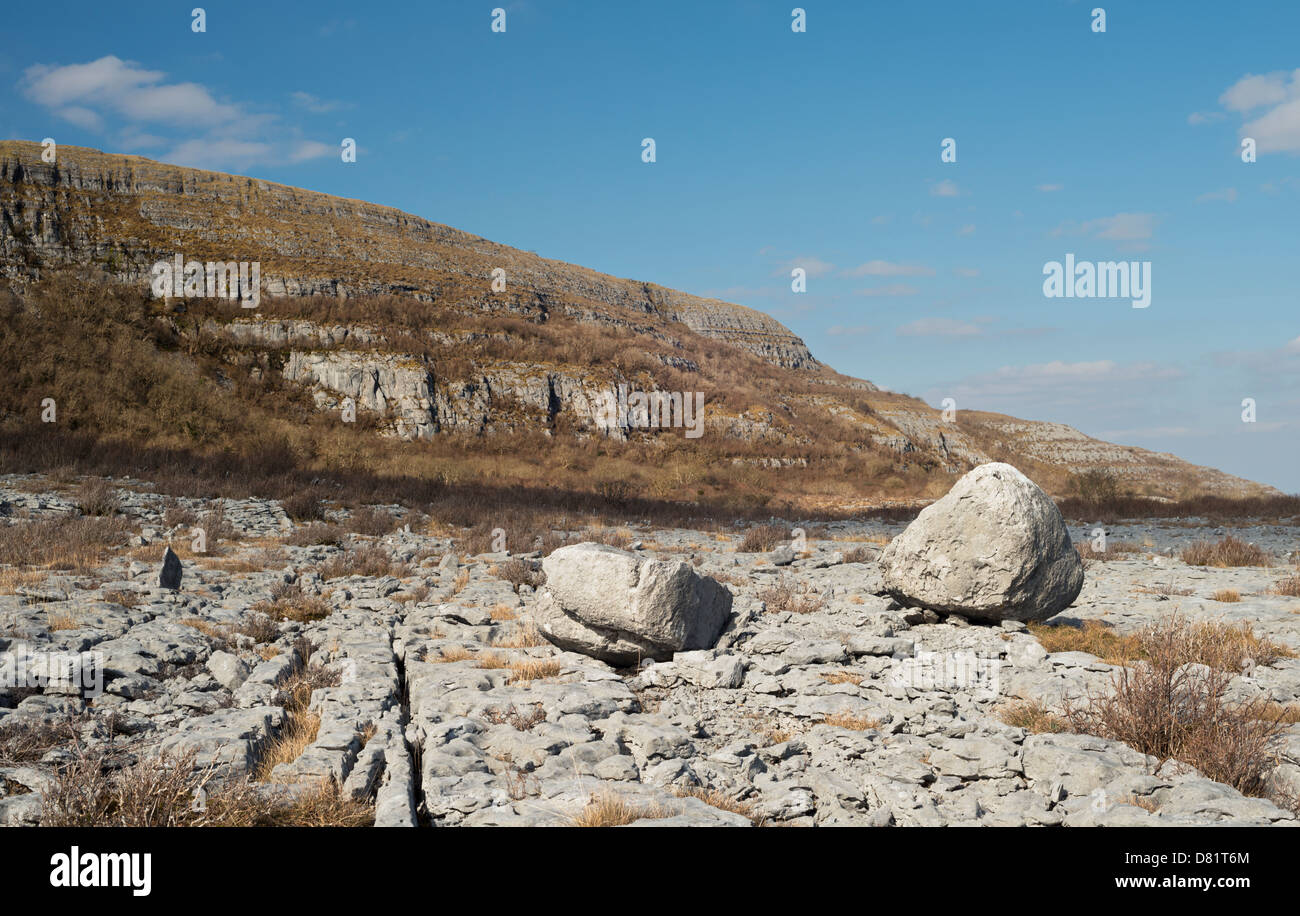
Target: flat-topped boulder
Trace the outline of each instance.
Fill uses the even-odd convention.
[[[686,562],[649,559],[627,551],[595,543],[583,543],[559,548],[542,561],[547,583],[535,612],[540,632],[555,645],[618,665],[633,665],[644,659],[667,660],[676,652],[712,648],[731,614],[732,596],[728,589],[710,577],[700,575]]]

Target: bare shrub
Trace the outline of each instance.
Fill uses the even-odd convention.
[[[545,580],[545,575],[539,570],[535,570],[532,565],[526,561],[516,558],[511,559],[495,564],[491,571],[496,577],[510,583],[517,594],[522,585],[528,585],[535,588],[540,586]]]
[[[768,611],[787,612],[805,614],[817,612],[823,607],[824,600],[808,583],[798,582],[782,574],[777,581],[757,593],[757,597],[764,602]]]
[[[340,543],[344,535],[343,529],[333,524],[318,522],[314,522],[307,525],[295,528],[284,540],[285,545],[303,547],[321,545],[336,545]]]
[[[387,550],[377,544],[370,544],[349,550],[325,563],[320,570],[322,577],[326,580],[356,575],[371,577],[391,576],[402,577],[410,573],[406,565],[394,561]]]
[[[769,552],[776,548],[781,542],[790,538],[791,534],[790,530],[787,526],[771,523],[748,527],[737,548],[738,552]]]
[[[92,478],[83,482],[76,490],[73,497],[74,502],[83,515],[97,517],[113,516],[121,510],[121,502],[115,487],[101,478]]]
[[[356,534],[368,536],[382,536],[390,533],[398,527],[398,520],[391,512],[371,507],[361,507],[351,513],[344,525],[345,529]]]
[[[1263,795],[1274,758],[1270,745],[1285,727],[1280,718],[1267,716],[1267,700],[1261,699],[1240,703],[1228,702],[1224,696],[1232,671],[1188,661],[1204,655],[1203,635],[1184,619],[1175,615],[1145,629],[1141,636],[1145,658],[1133,667],[1120,668],[1113,678],[1110,693],[1090,696],[1083,706],[1065,711],[1072,730],[1116,740],[1163,761],[1175,758],[1193,766],[1210,778],[1230,785],[1247,795]]]
[[[1241,540],[1231,535],[1226,535],[1218,542],[1204,541],[1197,541],[1182,550],[1179,556],[1189,565],[1220,567],[1272,566],[1271,556],[1264,550],[1256,545]]]

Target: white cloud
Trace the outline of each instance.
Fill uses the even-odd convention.
[[[1292,73],[1281,71],[1260,75],[1248,74],[1240,79],[1220,96],[1219,101],[1224,107],[1232,111],[1245,112],[1264,106],[1275,105],[1286,100],[1295,94],[1300,75],[1300,69]]]
[[[109,55],[87,63],[60,65],[37,64],[27,68],[19,85],[25,97],[82,129],[97,133],[109,132],[125,151],[173,144],[161,157],[182,165],[216,168],[247,165],[256,162],[298,162],[335,152],[333,146],[303,139],[299,130],[282,126],[274,114],[250,112],[245,106],[218,99],[209,89],[195,82],[168,82],[166,73]],[[143,128],[171,135],[165,139]]]
[[[975,324],[947,318],[937,317],[919,319],[899,327],[896,332],[902,336],[974,337],[983,334],[982,329]]]
[[[1243,124],[1239,130],[1239,136],[1254,138],[1258,153],[1279,152],[1300,153],[1300,69],[1292,71],[1277,71],[1260,75],[1249,74],[1240,79],[1221,95],[1219,101],[1224,107],[1245,117],[1251,112],[1253,119]]]
[[[1155,215],[1148,213],[1121,213],[1113,216],[1098,218],[1078,224],[1071,222],[1063,223],[1052,232],[1052,236],[1071,235],[1082,235],[1100,239],[1129,242],[1150,240],[1153,236],[1155,223]]]
[[[944,179],[931,187],[930,194],[937,197],[954,197],[959,196],[961,192],[955,182],[948,179]]]
[[[856,277],[867,276],[933,276],[936,271],[924,265],[900,263],[881,260],[872,260],[845,271],[843,275]]]
[[[313,113],[328,113],[352,106],[338,101],[325,100],[304,91],[294,91],[290,96],[294,103]]]

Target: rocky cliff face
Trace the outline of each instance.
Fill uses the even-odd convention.
[[[644,369],[646,357],[676,384],[706,396],[701,428],[742,447],[731,451],[738,464],[802,467],[832,444],[853,454],[883,455],[897,467],[956,474],[996,458],[1051,477],[1098,468],[1115,469],[1138,489],[1160,496],[1199,491],[1233,495],[1265,494],[1272,489],[1164,455],[1094,440],[1068,427],[965,411],[952,423],[921,402],[833,372],[815,359],[801,340],[777,321],[750,308],[599,273],[504,246],[396,210],[247,178],[178,167],[72,147],[60,147],[57,163],[43,163],[37,143],[0,141],[0,276],[20,285],[62,265],[92,266],[144,289],[153,263],[183,255],[185,260],[260,263],[262,300],[280,305],[196,322],[182,333],[224,342],[310,392],[319,410],[341,410],[346,402],[379,420],[382,431],[416,441],[444,433],[487,434],[527,429],[620,437],[658,433],[644,405],[611,409],[625,387],[656,392],[655,374]],[[553,359],[539,358],[526,333],[487,321],[501,316],[535,327],[598,327],[603,343],[627,341],[627,346],[598,360],[578,346]],[[459,315],[455,328],[421,320],[416,327],[350,320],[348,308],[308,310],[311,295],[355,308],[358,298],[383,294],[438,315]],[[702,338],[731,345],[738,358],[727,365]],[[505,291],[491,288],[496,270],[504,271]],[[737,387],[748,387],[747,403],[736,404]]]
[[[265,296],[398,294],[428,301],[454,291],[486,307],[511,308],[528,315],[557,308],[571,314],[628,326],[637,313],[680,323],[702,335],[731,343],[786,368],[816,368],[819,364],[801,340],[773,318],[746,307],[603,274],[505,246],[386,207],[220,173],[175,167],[145,159],[67,146],[59,148],[57,163],[43,162],[39,144],[0,141],[0,253],[7,276],[24,276],[38,263],[96,264],[124,279],[145,283],[152,263],[182,253],[187,259],[260,262]],[[493,295],[490,285],[496,268],[505,271],[506,295]]]

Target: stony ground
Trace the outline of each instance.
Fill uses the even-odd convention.
[[[0,686],[0,733],[71,723],[68,737],[27,760],[0,760],[0,824],[33,824],[41,817],[41,792],[78,750],[111,741],[137,759],[192,750],[198,764],[230,777],[252,772],[286,723],[279,685],[303,665],[303,651],[332,674],[332,685],[316,686],[307,708],[321,720],[313,741],[269,776],[274,782],[308,784],[332,777],[347,795],[373,802],[378,825],[567,825],[620,805],[646,825],[970,825],[1291,824],[1296,816],[1173,763],[1160,763],[1115,742],[1074,734],[1031,734],[1002,722],[998,711],[1020,699],[1058,703],[1107,688],[1113,668],[1079,651],[1049,654],[1021,623],[990,627],[900,608],[882,595],[875,553],[901,525],[838,523],[817,528],[799,557],[737,552],[741,533],[638,529],[567,534],[619,541],[650,556],[685,559],[733,590],[735,617],[716,648],[625,671],[548,645],[529,621],[537,590],[502,579],[509,554],[465,555],[458,540],[401,528],[384,536],[345,535],[339,544],[292,546],[283,541],[297,527],[274,501],[220,501],[228,531],[199,556],[181,550],[185,576],[178,592],[157,588],[159,545],[189,545],[191,523],[165,527],[167,508],[209,512],[215,503],[166,500],[137,484],[118,481],[119,512],[134,533],[99,569],[14,579],[0,599],[0,655],[89,652],[101,656],[108,676],[101,696],[72,685]],[[1107,535],[1140,551],[1090,565],[1079,601],[1058,619],[1103,620],[1125,633],[1176,609],[1194,618],[1246,619],[1262,634],[1300,650],[1300,600],[1269,594],[1297,546],[1295,529],[1271,525],[1234,531],[1274,554],[1274,568],[1189,568],[1175,556],[1182,545],[1228,531],[1191,522],[1117,527]],[[0,477],[0,524],[76,514],[73,496],[37,478]],[[1300,659],[1284,659],[1233,679],[1235,696],[1267,695],[1285,705],[1300,702]],[[375,546],[400,574],[332,575],[340,556]],[[284,620],[267,630],[264,612],[283,596],[320,605],[321,619]],[[1280,744],[1277,776],[1300,788],[1299,724]],[[774,585],[785,585],[791,610],[777,610]],[[1210,599],[1224,588],[1241,593],[1235,604]]]

